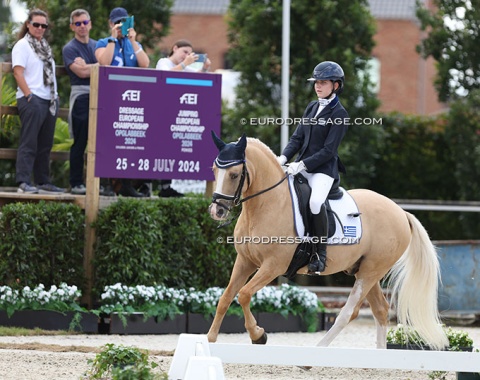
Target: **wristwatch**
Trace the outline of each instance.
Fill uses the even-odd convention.
[[[108,43],[116,43],[117,41],[117,39],[115,38],[109,38],[108,41]]]

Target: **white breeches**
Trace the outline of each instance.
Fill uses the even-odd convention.
[[[334,181],[334,178],[322,173],[307,173],[306,171],[302,171],[302,173],[308,181],[309,184],[312,190],[312,192],[309,203],[311,212],[314,214],[318,214],[330,191]]]

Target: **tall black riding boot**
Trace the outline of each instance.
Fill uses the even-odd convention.
[[[308,265],[308,274],[317,274],[325,270],[326,256],[326,249],[327,245],[326,243],[328,236],[328,224],[327,213],[325,203],[321,207],[319,214],[313,214],[313,220],[314,234],[318,239],[318,243],[315,244],[315,248]]]

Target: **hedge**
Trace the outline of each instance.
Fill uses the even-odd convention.
[[[104,286],[120,282],[127,285],[146,285],[163,284],[170,287],[192,287],[203,289],[213,286],[227,286],[236,255],[233,245],[217,244],[217,238],[233,235],[233,224],[217,230],[218,223],[211,219],[207,211],[210,201],[202,198],[160,199],[143,200],[132,198],[120,198],[117,202],[100,211],[95,225],[97,234],[94,265],[95,271],[95,292],[99,295]],[[17,203],[4,206],[0,215],[0,282],[12,286],[35,286],[40,283],[49,286],[63,282],[83,286],[84,213],[79,207],[71,204],[41,202],[37,204],[29,203]]]

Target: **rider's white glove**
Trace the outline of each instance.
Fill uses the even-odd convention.
[[[277,157],[277,160],[280,165],[280,166],[284,166],[287,161],[287,160],[286,156],[282,155]]]
[[[291,175],[295,175],[302,171],[306,169],[306,167],[303,161],[299,161],[301,162],[294,162],[288,165],[287,170],[286,172]]]

